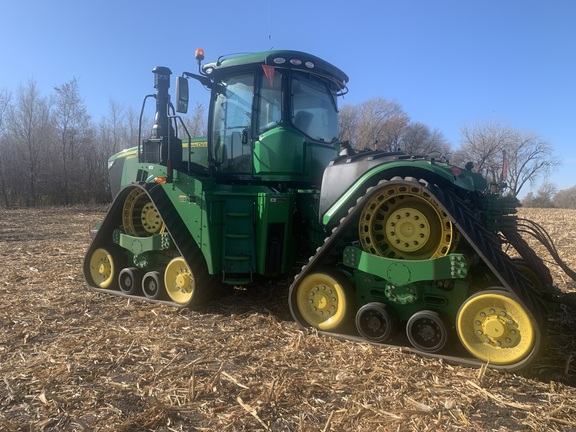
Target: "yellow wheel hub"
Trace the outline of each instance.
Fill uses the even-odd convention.
[[[430,238],[430,227],[426,216],[421,212],[416,209],[406,208],[393,212],[387,221],[386,225],[385,234],[388,242],[393,245],[402,252],[415,252],[422,248]]]
[[[529,313],[524,309],[520,303],[505,292],[487,291],[473,296],[466,300],[459,310],[457,317],[457,333],[462,343],[470,353],[481,360],[500,365],[512,364],[520,361],[527,357],[533,350],[538,332]]]
[[[188,289],[189,288],[192,281],[192,279],[188,273],[182,273],[177,275],[176,280],[176,285],[179,289],[184,290]]]
[[[90,257],[90,275],[95,284],[96,285],[101,288],[108,288],[114,280],[114,276],[115,268],[112,256],[105,248],[97,248]]]
[[[296,301],[298,309],[303,318],[309,325],[322,330],[333,330],[343,322],[346,316],[349,306],[346,296],[345,289],[339,281],[329,274],[321,273],[314,273],[305,277],[300,284],[297,289]]]
[[[142,226],[146,232],[151,234],[155,234],[163,231],[163,223],[157,210],[155,206],[149,201],[143,208],[141,212],[141,220]]]
[[[147,237],[164,232],[165,226],[157,209],[143,189],[136,188],[129,193],[124,202],[122,213],[122,222],[126,234],[137,237]]]
[[[389,258],[404,259],[428,259],[447,255],[456,246],[455,235],[452,223],[448,217],[429,193],[421,185],[399,184],[391,184],[381,188],[368,202],[364,207],[361,214],[359,225],[359,232],[360,242],[364,250],[373,254]]]
[[[166,268],[164,276],[164,281],[166,290],[170,298],[175,302],[179,304],[184,305],[190,302],[194,294],[195,287],[195,277],[182,257],[177,257],[170,261]]]

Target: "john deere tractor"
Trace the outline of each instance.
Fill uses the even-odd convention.
[[[105,218],[91,234],[93,239],[83,265],[85,278],[92,290],[181,307],[196,307],[221,294],[224,286],[246,286],[275,279],[293,277],[287,301],[294,319],[303,327],[312,327],[327,334],[379,344],[403,346],[415,352],[470,365],[488,364],[502,370],[517,370],[531,363],[544,345],[548,311],[559,303],[574,303],[574,298],[554,287],[549,270],[518,233],[528,231],[539,237],[540,227],[516,217],[517,202],[472,170],[456,167],[438,155],[410,155],[399,152],[365,151],[339,153],[337,97],[346,93],[348,78],[341,70],[316,56],[296,51],[275,51],[227,57],[202,65],[203,51],[197,50],[198,73],[185,72],[176,79],[175,109],[169,95],[171,72],[166,66],[153,69],[155,94],[146,97],[155,99],[156,112],[150,136],[109,159],[109,173],[114,200]],[[207,137],[191,138],[177,112],[186,113],[189,104],[188,81],[195,80],[210,91]]]

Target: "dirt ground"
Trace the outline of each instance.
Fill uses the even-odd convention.
[[[548,352],[525,372],[514,374],[451,365],[446,362],[407,354],[396,348],[389,349],[319,336],[312,331],[302,331],[291,319],[286,299],[289,281],[231,294],[196,312],[119,298],[88,291],[80,267],[89,242],[88,230],[105,215],[105,208],[76,208],[0,210],[0,257],[3,271],[0,286],[0,427],[1,431],[477,431],[567,431],[576,429],[576,315],[564,310],[550,318]],[[521,214],[540,223],[549,231],[566,263],[576,269],[576,210],[523,210]],[[549,262],[556,282],[562,290],[576,290],[576,285]]]

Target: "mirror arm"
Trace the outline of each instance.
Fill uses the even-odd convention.
[[[187,77],[196,79],[197,80],[203,85],[211,89],[213,87],[213,83],[210,79],[205,76],[200,75],[187,72],[183,72],[183,74],[182,75]]]

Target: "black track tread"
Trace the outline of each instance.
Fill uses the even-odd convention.
[[[473,214],[469,206],[464,202],[452,191],[443,194],[445,199],[440,203],[461,233],[473,247],[484,262],[488,265],[495,275],[506,289],[517,296],[530,310],[542,322],[542,312],[546,312],[546,305],[540,291],[524,276],[514,263],[511,257],[503,251],[501,243],[495,235],[487,231]],[[439,198],[439,194],[434,194],[435,198]]]
[[[515,296],[534,317],[536,326],[540,333],[540,339],[545,333],[545,318],[546,308],[541,294],[517,268],[511,259],[502,249],[502,243],[495,234],[486,230],[472,212],[469,204],[465,202],[452,190],[443,190],[423,180],[418,181],[413,178],[395,177],[389,180],[381,180],[378,185],[367,189],[365,193],[348,212],[348,215],[341,219],[340,223],[325,240],[323,244],[295,278],[290,287],[289,296],[289,303],[292,316],[302,328],[310,328],[298,312],[295,298],[298,285],[306,275],[323,267],[336,265],[341,260],[343,249],[357,237],[356,230],[361,212],[366,202],[384,186],[393,183],[409,184],[423,188],[433,197],[484,262],[490,268],[505,290]],[[399,346],[407,351],[431,358],[441,358],[453,363],[469,366],[481,366],[485,362],[471,357],[458,357],[426,352],[410,347]],[[507,365],[489,365],[494,369],[514,371],[524,368],[529,362],[525,359],[515,364]],[[367,342],[369,341],[354,335],[320,332],[331,336],[343,339]],[[540,340],[533,352],[538,353],[541,348]],[[399,347],[391,344],[375,344],[380,346]],[[529,358],[531,362],[536,355],[530,355]]]
[[[196,242],[161,185],[154,183],[150,183],[143,185],[133,185],[122,190],[114,200],[103,222],[86,254],[83,267],[85,279],[90,289],[95,291],[127,298],[132,298],[158,304],[164,304],[180,308],[192,308],[203,305],[216,290],[212,287],[216,285],[214,276],[209,275],[203,256]],[[93,284],[89,275],[89,261],[92,254],[98,247],[104,247],[120,253],[121,248],[112,242],[112,232],[120,225],[122,209],[126,196],[135,186],[144,190],[157,209],[176,247],[194,274],[196,280],[203,282],[202,289],[196,292],[189,304],[184,305],[168,300],[158,300],[150,299],[142,295],[130,295],[117,290],[99,288]]]

